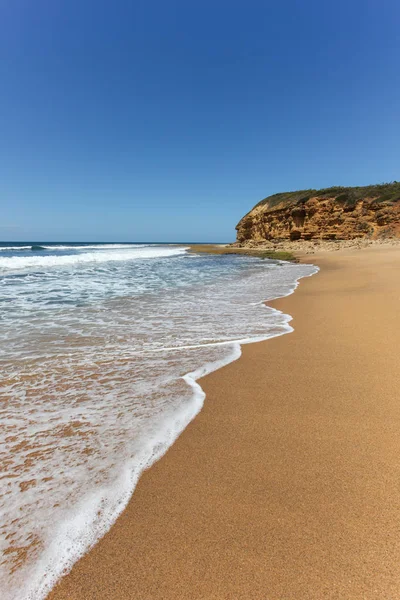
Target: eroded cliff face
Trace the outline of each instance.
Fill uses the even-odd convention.
[[[254,242],[292,240],[348,240],[367,237],[371,239],[396,237],[400,237],[400,194],[398,199],[392,196],[388,201],[381,194],[369,197],[359,198],[360,193],[354,195],[342,192],[333,194],[320,194],[314,190],[315,194],[300,197],[301,193],[278,194],[266,199],[254,207],[237,225],[237,242],[244,244],[249,241]],[[363,188],[353,188],[359,190]]]

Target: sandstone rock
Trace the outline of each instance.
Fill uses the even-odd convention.
[[[240,244],[259,243],[286,241],[313,240],[354,240],[360,238],[376,239],[381,238],[400,238],[400,183],[395,183],[361,188],[333,188],[325,190],[312,190],[279,194],[267,198],[255,206],[237,225],[237,240]]]

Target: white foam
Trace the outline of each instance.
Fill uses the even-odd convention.
[[[117,251],[114,249],[106,251],[86,252],[78,254],[58,255],[53,255],[45,256],[41,255],[25,256],[0,257],[0,272],[6,272],[30,269],[38,269],[79,265],[85,263],[102,263],[114,261],[123,261],[167,257],[184,254],[187,249],[180,247],[161,248],[153,247],[133,247],[129,249]]]
[[[46,245],[38,244],[42,247],[48,250],[62,251],[65,250],[87,250],[92,249],[96,250],[109,249],[120,249],[139,248],[143,248],[148,247],[153,245],[151,244],[118,244],[97,244],[89,245],[91,244],[80,245],[76,245],[72,244],[68,245]]]
[[[0,246],[0,251],[24,251],[29,250],[31,249],[31,245],[27,246],[8,246],[10,247],[4,246]]]
[[[94,545],[110,528],[129,502],[142,472],[150,467],[164,455],[168,449],[200,411],[204,403],[205,393],[197,382],[198,379],[238,359],[241,355],[240,344],[234,343],[228,356],[223,359],[206,364],[181,378],[192,388],[193,394],[190,403],[162,423],[159,429],[147,442],[137,457],[125,465],[118,480],[113,488],[98,489],[95,494],[86,498],[64,522],[60,524],[50,544],[42,556],[35,573],[23,592],[23,598],[27,600],[43,600],[61,576],[67,573],[76,561]]]
[[[285,264],[278,265],[246,259],[203,257],[197,261],[138,261],[134,271],[124,266],[127,261],[111,262],[109,268],[85,265],[72,275],[57,269],[51,277],[34,270],[31,278],[3,278],[3,298],[10,298],[10,313],[5,312],[0,337],[0,348],[6,349],[2,370],[4,403],[0,408],[0,461],[7,461],[10,480],[0,481],[0,507],[4,525],[0,527],[0,549],[28,547],[32,537],[38,536],[43,549],[29,551],[27,561],[11,576],[2,564],[3,600],[41,600],[64,572],[106,532],[126,505],[143,470],[160,458],[202,407],[205,395],[197,380],[204,375],[237,359],[241,352],[241,345],[291,332],[290,317],[263,305],[265,300],[292,293],[299,278],[316,272],[312,266]],[[62,300],[50,306],[45,303],[57,290]],[[91,301],[86,306],[77,301],[87,290]],[[72,298],[72,306],[61,302]],[[111,282],[112,296],[106,291]],[[20,484],[28,487],[21,493]]]
[[[67,250],[110,249],[142,248],[157,245],[155,244],[131,244],[127,243],[123,244],[86,244],[82,245],[76,244],[50,244],[52,245],[38,243],[32,243],[28,245],[8,246],[0,246],[0,251],[25,251],[30,250],[34,247],[39,247],[48,250],[60,251]]]

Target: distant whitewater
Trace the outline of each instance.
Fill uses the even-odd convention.
[[[292,293],[301,277],[315,273],[314,266],[267,261],[243,256],[190,255],[182,246],[146,244],[0,244],[0,320],[1,401],[0,460],[4,470],[0,480],[0,535],[2,598],[6,600],[43,599],[59,577],[111,526],[130,498],[141,472],[159,458],[201,408],[205,396],[195,379],[240,357],[240,345],[289,332],[289,317],[264,306],[263,301]]]

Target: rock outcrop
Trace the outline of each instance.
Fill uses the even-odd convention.
[[[237,245],[244,245],[248,243],[275,242],[287,240],[352,240],[358,238],[378,239],[400,238],[400,183],[395,183],[353,188],[343,188],[339,187],[320,190],[307,190],[272,195],[260,202],[237,224]]]

